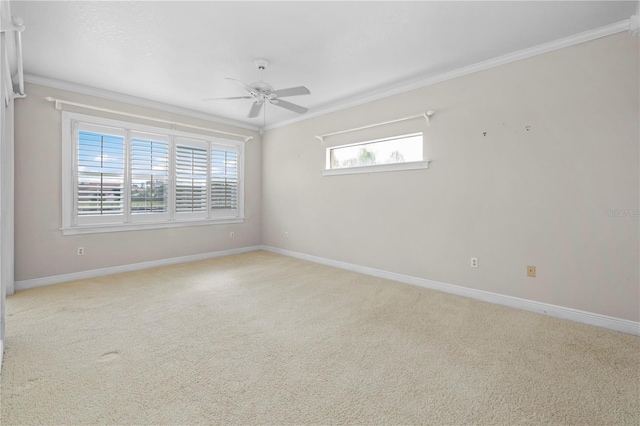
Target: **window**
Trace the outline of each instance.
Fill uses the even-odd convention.
[[[77,133],[77,173],[75,197],[76,201],[76,209],[79,223],[91,223],[92,221],[113,222],[124,214],[124,207],[125,143],[124,132],[104,127],[92,126],[85,126]]]
[[[207,185],[208,177],[207,166],[208,148],[205,144],[194,141],[178,140],[182,142],[176,145],[175,167],[176,185],[176,213],[185,217],[207,217]]]
[[[132,132],[130,151],[131,195],[131,204],[130,208],[132,222],[147,220],[170,220],[168,205],[170,169],[169,165],[170,147],[170,138],[163,135],[144,134],[137,132]]]
[[[230,150],[221,150],[213,149],[211,152],[211,207],[214,212],[224,212],[225,210],[238,208],[238,153]]]
[[[243,222],[242,170],[244,142],[234,141],[77,114],[63,112],[63,234],[72,234],[233,222]]]
[[[375,172],[380,171],[403,170],[426,168],[429,163],[423,159],[423,133],[416,133],[401,136],[327,148],[326,166],[325,175]]]

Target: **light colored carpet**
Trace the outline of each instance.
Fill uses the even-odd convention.
[[[2,424],[347,424],[640,424],[640,338],[344,271],[265,252],[253,253],[87,280],[19,292],[8,299],[7,344],[2,375]]]

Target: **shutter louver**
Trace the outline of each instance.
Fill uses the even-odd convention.
[[[212,149],[211,154],[211,210],[238,210],[238,152],[231,150]]]
[[[192,146],[176,145],[176,183],[175,194],[176,200],[176,212],[194,213],[207,211],[207,149]]]
[[[77,157],[77,191],[76,195],[78,216],[101,215],[122,215],[124,211],[124,187],[125,151],[124,138],[120,136],[104,134],[86,131],[79,131],[78,136]]]
[[[156,213],[164,213],[168,212],[167,199],[169,180],[169,144],[164,142],[133,137],[131,141],[131,214]]]

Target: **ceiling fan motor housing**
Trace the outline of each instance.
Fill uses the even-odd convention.
[[[251,87],[252,87],[262,94],[266,95],[270,94],[273,90],[273,86],[261,80],[257,82],[251,83]]]

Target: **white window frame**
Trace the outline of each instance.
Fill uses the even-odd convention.
[[[77,162],[73,161],[71,165],[72,171],[74,178],[72,183],[73,193],[73,223],[77,226],[90,226],[97,223],[102,224],[122,223],[128,204],[126,197],[126,188],[122,195],[123,199],[123,214],[99,216],[78,216],[76,206],[76,196],[78,189],[78,183],[76,178],[78,170]],[[85,130],[97,133],[108,134],[119,136],[126,140],[128,132],[126,130],[116,127],[93,123],[83,123],[83,130]],[[72,159],[77,158],[77,152],[78,132],[73,131],[73,136]],[[126,157],[127,153],[125,149],[124,156],[123,182],[126,187],[127,175]]]
[[[161,222],[167,222],[171,220],[171,213],[173,206],[173,189],[171,172],[171,168],[169,165],[168,176],[168,187],[166,197],[167,213],[130,213],[130,223]],[[158,133],[142,132],[138,130],[129,130],[129,142],[134,138],[153,140],[167,143],[169,147],[169,157],[168,161],[170,162],[173,156],[173,149],[171,141],[171,137],[165,134]],[[128,176],[124,179],[131,184],[133,178],[132,167],[133,156],[131,150],[131,143],[129,143],[126,151],[128,166],[126,170]],[[125,200],[127,211],[131,212],[131,192]],[[130,192],[131,185],[127,188]]]
[[[206,150],[205,157],[205,161],[206,185],[209,186],[209,176],[210,174],[209,159],[210,154],[208,141],[206,141],[193,138],[178,137],[175,138],[173,147],[174,151],[174,155],[171,159],[174,168],[176,164],[177,146],[192,147]],[[205,194],[206,199],[205,202],[205,211],[199,212],[181,212],[175,211],[174,214],[177,220],[196,220],[206,218],[210,215],[209,191],[207,187],[207,194]],[[173,176],[175,180],[177,175],[174,171]],[[172,188],[176,187],[175,182]],[[175,195],[173,200],[176,200]]]
[[[70,235],[179,227],[234,223],[244,223],[244,141],[230,140],[212,136],[156,127],[72,112],[62,111],[62,225],[61,230],[64,235]],[[81,123],[83,127],[108,128],[113,132],[120,131],[125,133],[125,185],[124,192],[125,206],[124,215],[119,215],[115,218],[103,218],[84,217],[80,219],[76,213],[77,175],[77,123]],[[169,193],[167,194],[168,214],[132,214],[130,206],[131,198],[131,167],[130,142],[132,135],[142,133],[169,141]],[[207,211],[202,214],[176,214],[175,209],[175,148],[179,141],[196,142],[202,146],[207,146]],[[238,152],[238,209],[211,211],[210,183],[211,173],[209,165],[211,148],[227,150],[234,150]]]
[[[427,169],[429,165],[429,161],[424,159],[424,132],[416,132],[418,133],[404,134],[379,139],[363,141],[342,145],[326,147],[326,157],[325,170],[321,171],[323,176],[329,176],[353,174],[371,173],[397,171],[423,169]],[[419,135],[423,137],[423,160],[419,161],[395,163],[337,168],[331,168],[331,150],[347,147],[364,145],[374,143],[382,142],[399,139],[412,137]]]
[[[208,210],[211,217],[224,217],[228,209],[213,209],[211,205],[209,205]],[[240,164],[243,155],[241,150],[235,148],[230,146],[225,147],[225,151],[235,151],[237,155],[238,161],[237,167],[240,171]],[[208,168],[209,176],[211,179],[212,173],[212,169],[213,167],[211,163],[212,155],[212,150],[210,150],[208,158],[209,163]],[[211,193],[209,193],[208,202],[211,203],[212,201]],[[210,180],[209,185],[209,190],[212,191],[212,184]],[[238,188],[238,197],[240,197],[240,188]],[[239,201],[238,210],[240,206],[240,198]],[[240,172],[238,170],[238,176],[240,176]],[[217,146],[219,149],[220,145]],[[238,181],[238,186],[240,183]]]

